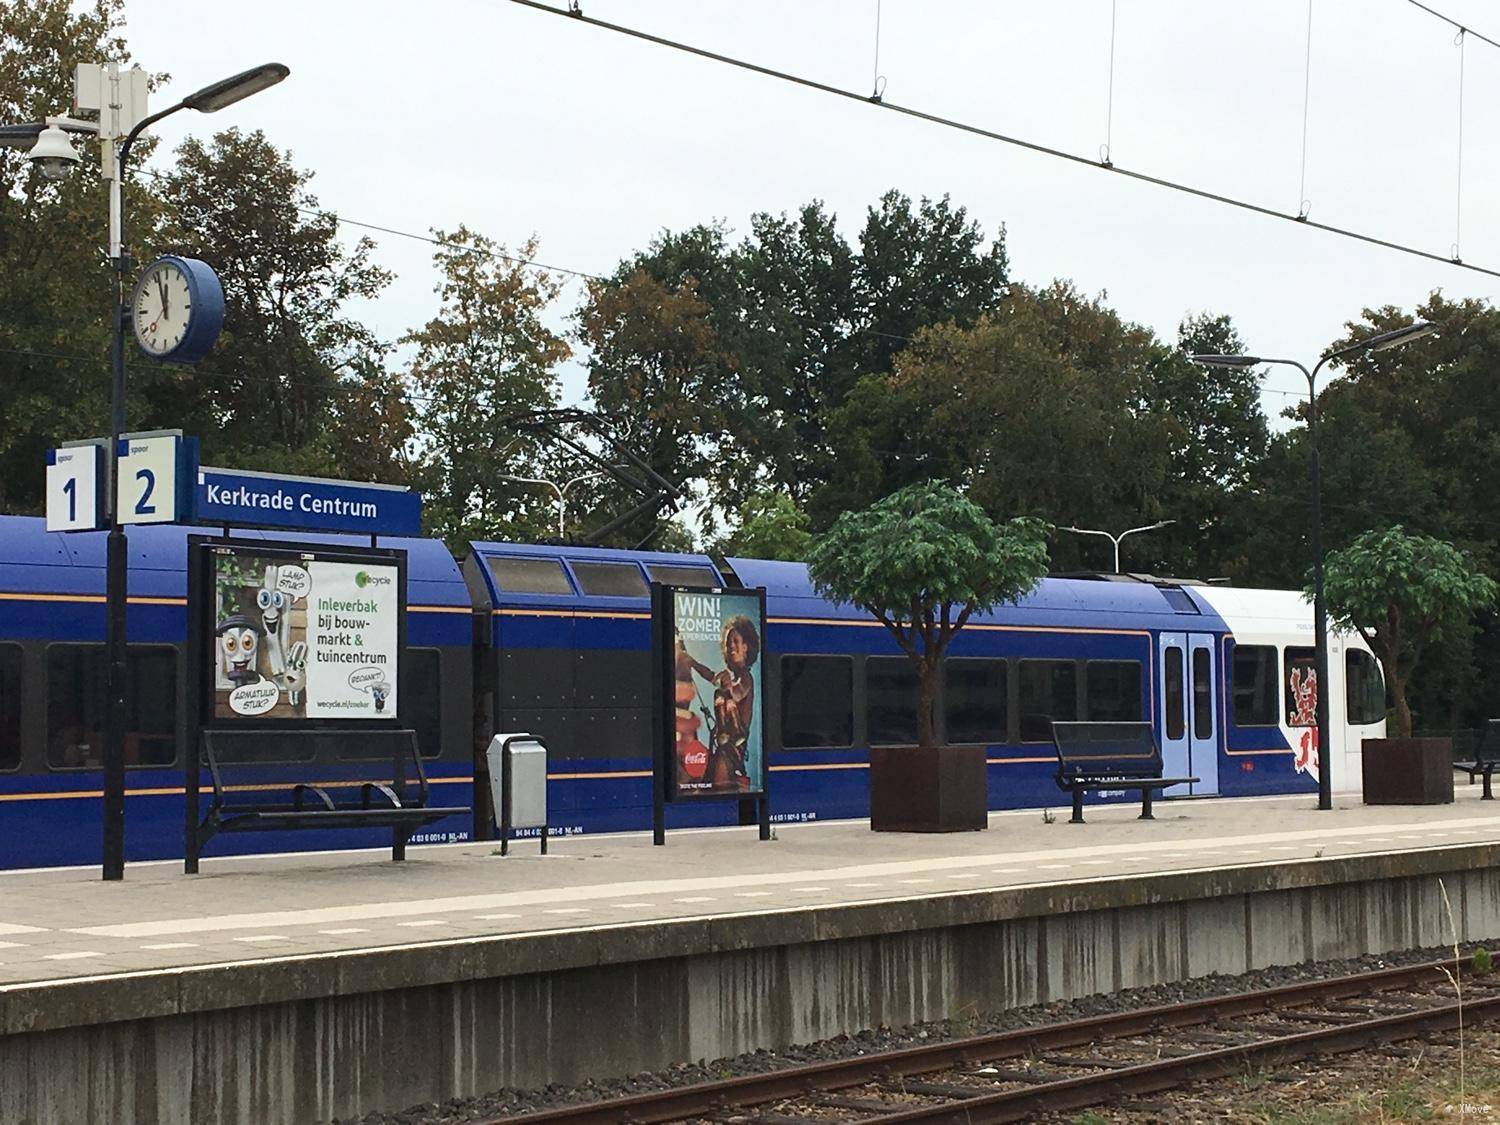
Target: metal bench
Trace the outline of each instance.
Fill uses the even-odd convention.
[[[1453,767],[1456,771],[1466,773],[1471,784],[1478,776],[1483,782],[1482,800],[1492,800],[1492,776],[1496,768],[1500,766],[1500,718],[1487,720],[1481,740],[1475,750],[1473,760],[1453,762]]]
[[[1084,823],[1082,807],[1084,792],[1113,789],[1138,790],[1142,793],[1141,819],[1153,819],[1152,804],[1155,791],[1179,784],[1199,782],[1197,777],[1162,777],[1163,761],[1151,724],[1143,722],[1068,722],[1052,722],[1052,736],[1058,759],[1057,785],[1072,794],[1072,815],[1069,823]]]
[[[220,832],[314,828],[391,828],[393,860],[403,860],[408,839],[419,828],[451,816],[470,814],[469,807],[430,807],[428,785],[414,730],[324,730],[290,733],[255,730],[205,730],[201,737],[201,764],[209,770],[214,795],[206,814],[189,834],[186,871],[194,873],[201,850],[212,837]],[[196,787],[189,788],[189,816],[196,820]],[[234,775],[226,785],[225,773]]]

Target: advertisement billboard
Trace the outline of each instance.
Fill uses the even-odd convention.
[[[210,667],[203,669],[211,684],[211,721],[276,720],[392,721],[401,717],[400,666],[403,639],[404,557],[401,552],[283,548],[239,543],[212,546],[207,552],[205,591],[210,608],[201,626],[209,635],[199,650]]]
[[[712,590],[671,587],[663,589],[661,602],[667,618],[663,635],[669,650],[665,655],[671,698],[671,722],[662,725],[670,743],[665,756],[668,766],[667,797],[672,800],[712,797],[763,797],[766,766],[764,726],[762,645],[764,636],[764,604],[762,590]]]

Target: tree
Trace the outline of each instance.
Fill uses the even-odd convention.
[[[503,475],[536,476],[541,453],[533,439],[517,435],[505,422],[514,415],[556,405],[558,376],[555,368],[572,354],[566,342],[544,324],[543,317],[560,290],[550,275],[519,262],[534,258],[539,246],[532,238],[513,257],[489,238],[462,227],[451,233],[433,232],[442,244],[433,260],[442,273],[440,313],[401,341],[415,349],[407,375],[416,397],[430,530],[456,547],[471,539],[551,536],[553,510],[547,492],[503,480]]]
[[[1085,297],[1067,283],[1057,282],[1041,290],[1015,283],[999,307],[967,327],[951,323],[923,330],[896,358],[890,375],[867,375],[847,399],[834,424],[841,474],[816,494],[810,507],[814,526],[905,485],[940,477],[964,486],[970,498],[996,517],[1025,514],[1094,526],[1130,526],[1161,516],[1159,496],[1169,471],[1169,454],[1182,429],[1149,402],[1153,369],[1167,352],[1147,329],[1124,322],[1098,299]]]
[[[1383,664],[1392,695],[1398,737],[1411,737],[1413,723],[1406,688],[1428,645],[1466,628],[1474,612],[1493,603],[1498,590],[1494,581],[1473,569],[1467,555],[1449,543],[1426,536],[1412,536],[1398,526],[1361,535],[1344,549],[1330,553],[1325,559],[1325,598],[1330,616],[1339,627],[1356,629]]]
[[[696,478],[717,479],[749,470],[719,454],[726,396],[734,385],[734,359],[724,348],[711,319],[711,308],[699,295],[692,279],[673,287],[663,283],[642,269],[623,281],[590,281],[585,305],[577,314],[578,336],[589,348],[589,392],[596,406],[616,422],[619,434],[657,474],[677,485]],[[651,514],[621,531],[632,544],[653,533],[656,517]]]
[[[935,747],[934,703],[941,659],[949,643],[975,612],[1017,600],[1034,589],[1049,567],[1044,524],[1024,517],[997,524],[977,505],[944,482],[926,482],[907,487],[860,512],[846,513],[814,544],[807,561],[814,585],[822,596],[860,606],[882,623],[917,670],[919,739],[921,747]]]
[[[109,431],[109,312],[114,300],[114,272],[100,257],[100,246],[107,246],[108,209],[96,143],[79,140],[80,164],[60,183],[47,182],[27,160],[25,149],[0,149],[0,397],[0,512],[40,511],[45,450],[64,441],[103,434]],[[74,66],[103,59],[130,60],[122,34],[123,0],[96,0],[82,4],[59,0],[0,0],[0,123],[32,122],[66,111],[71,101]],[[125,207],[133,221],[125,233],[134,248],[152,225],[157,202],[137,177],[127,185]],[[138,158],[150,153],[149,136],[135,147]]]
[[[761,492],[752,495],[739,509],[739,525],[716,549],[721,555],[774,560],[799,561],[806,558],[813,542],[808,517],[798,509],[791,497],[782,492]]]
[[[338,239],[338,218],[320,210],[308,187],[313,174],[299,169],[261,133],[232,129],[216,134],[208,144],[189,137],[177,149],[172,170],[161,178],[166,217],[155,242],[161,250],[202,258],[217,270],[225,290],[226,316],[222,337],[200,371],[166,367],[135,381],[134,395],[150,420],[169,419],[201,437],[205,461],[257,469],[343,476],[345,456],[358,459],[377,480],[399,476],[405,418],[399,383],[384,376],[385,347],[366,326],[349,314],[349,304],[378,296],[393,276],[373,263],[374,242],[363,237],[347,250]],[[366,421],[337,405],[346,394],[365,400],[384,381],[383,397],[398,416],[373,436],[363,423],[345,440],[338,428],[342,420]],[[389,468],[369,463],[381,458]]]

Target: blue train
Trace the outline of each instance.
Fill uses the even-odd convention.
[[[692,555],[476,542],[461,563],[438,540],[385,539],[408,554],[408,680],[401,713],[417,734],[437,804],[476,807],[476,816],[435,823],[412,843],[454,842],[492,834],[484,799],[483,750],[495,730],[527,730],[543,736],[551,749],[549,799],[554,830],[569,833],[643,829],[651,820],[650,582],[766,588],[767,631],[762,661],[773,819],[785,821],[867,816],[868,746],[915,742],[915,673],[882,628],[859,610],[817,597],[801,564]],[[1314,791],[1320,761],[1328,761],[1336,790],[1358,787],[1360,739],[1384,733],[1384,689],[1379,666],[1357,637],[1336,637],[1330,652],[1331,752],[1319,756],[1315,742],[1310,609],[1299,594],[1102,577],[1048,579],[1020,604],[975,618],[952,642],[939,694],[939,736],[987,746],[991,808],[1059,805],[1048,725],[1055,719],[1150,720],[1159,734],[1169,774],[1202,778],[1189,795],[1238,795]],[[47,533],[40,518],[0,517],[0,868],[97,863],[100,857],[104,569],[104,535]],[[130,530],[127,858],[134,861],[182,855],[187,528],[145,527]],[[208,854],[383,846],[378,830],[220,835]],[[734,802],[669,808],[669,824],[733,824]],[[235,532],[235,539],[333,544],[363,542],[346,536]],[[312,763],[334,775],[339,763]]]

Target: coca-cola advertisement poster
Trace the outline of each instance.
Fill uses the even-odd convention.
[[[675,799],[763,795],[765,788],[763,677],[764,606],[761,590],[727,591],[675,588],[667,592],[672,713],[668,729],[671,740],[669,796]]]

